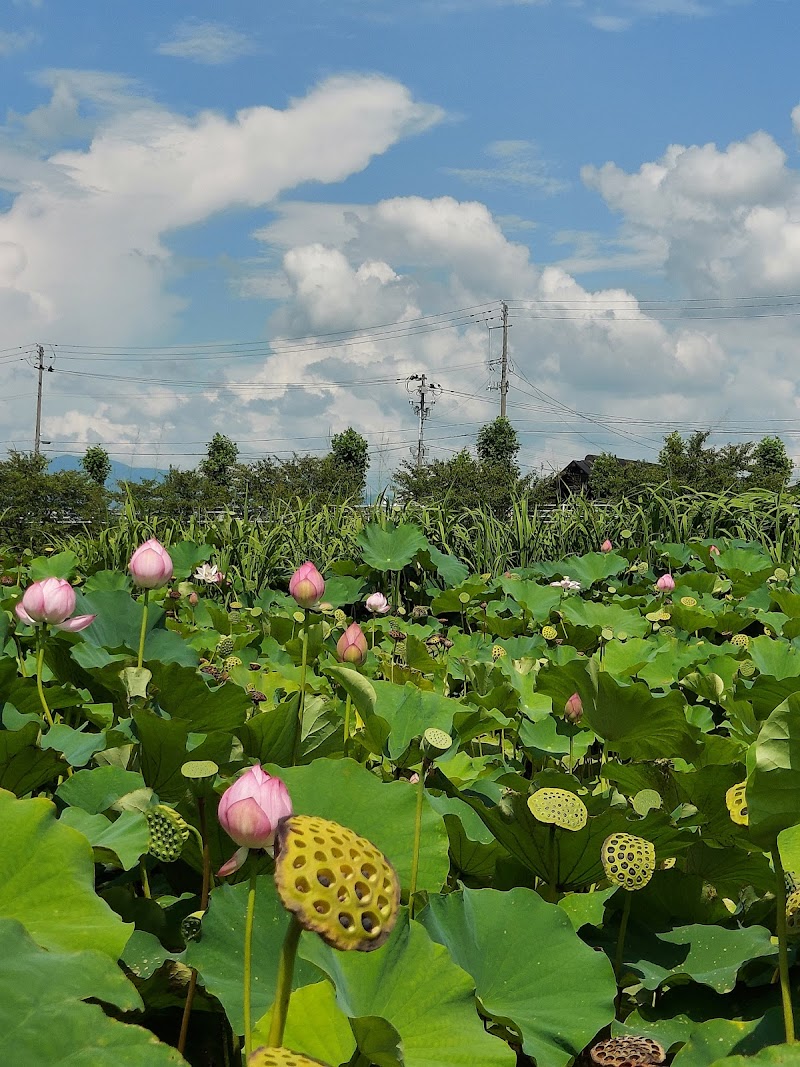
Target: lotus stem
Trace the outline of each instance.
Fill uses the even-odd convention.
[[[144,589],[142,605],[143,605],[143,611],[138,651],[137,663],[137,667],[141,668],[143,664],[146,633],[148,614],[150,589]]]
[[[416,806],[412,863],[409,890],[409,899],[410,917],[414,919],[415,907],[414,899],[417,885],[419,862],[419,856],[421,840],[421,832],[424,792],[425,776],[427,768],[425,759],[423,760],[417,785],[417,802]]]
[[[275,996],[268,1041],[268,1047],[279,1049],[282,1045],[291,991],[296,953],[302,928],[295,915],[291,914],[280,957]]]
[[[631,908],[632,898],[632,893],[626,890],[624,901],[616,949],[614,965],[614,973],[616,981],[619,984],[623,963],[626,932]],[[618,1015],[622,994],[622,988],[619,986],[616,999],[616,1012]]]
[[[245,1061],[249,1059],[252,1049],[252,1024],[251,1001],[252,967],[252,941],[257,883],[257,875],[252,875],[250,879],[247,904],[244,945],[243,990],[243,1001]]]
[[[306,619],[303,624],[301,643],[301,670],[298,715],[298,722],[294,752],[293,765],[297,764],[299,760],[302,741],[302,734],[304,711],[308,653],[308,632]]]
[[[143,856],[139,862],[140,870],[143,894],[146,899],[151,899],[151,892],[145,859]]]
[[[197,802],[201,825],[200,840],[203,862],[203,876],[200,907],[201,911],[207,911],[211,879],[211,872],[210,853],[207,840],[207,823],[204,797],[199,797]],[[178,1051],[182,1056],[185,1051],[188,1034],[188,1028],[196,990],[198,977],[196,969],[192,968],[181,1024],[178,1043]]]
[[[346,749],[350,736],[350,726],[351,704],[351,697],[348,691],[346,698],[344,724],[344,745]]]
[[[772,851],[772,857],[776,882],[777,922],[776,930],[778,939],[779,955],[779,974],[786,1043],[792,1045],[795,1041],[795,1032],[789,975],[787,938],[786,891],[783,868],[777,844]]]
[[[45,641],[45,633],[37,631],[37,649],[36,672],[37,689],[44,716],[50,728],[55,724],[45,696],[42,678],[44,661]]]

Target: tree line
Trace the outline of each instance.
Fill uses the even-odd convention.
[[[139,516],[160,515],[184,520],[225,510],[254,517],[267,516],[275,502],[301,500],[321,505],[365,501],[370,450],[366,439],[351,427],[332,437],[329,452],[322,456],[296,453],[286,459],[269,455],[248,463],[240,462],[238,445],[229,437],[217,432],[208,444],[205,456],[194,470],[172,467],[160,477],[123,480],[108,487],[112,466],[107,452],[99,444],[87,448],[79,470],[50,471],[46,456],[12,450],[0,464],[0,534],[5,542],[18,546],[39,543],[51,532],[105,524],[127,506]],[[474,452],[465,448],[450,457],[423,462],[403,461],[394,473],[387,495],[401,504],[452,504],[454,508],[486,508],[501,517],[509,512],[513,502],[524,497],[531,506],[560,504],[573,492],[581,492],[599,502],[610,502],[633,495],[649,486],[712,492],[752,489],[782,490],[789,485],[793,467],[781,438],[767,436],[757,441],[713,447],[709,443],[710,432],[696,432],[684,439],[677,431],[667,435],[655,461],[629,460],[607,453],[592,457],[588,475],[576,486],[556,472],[521,473],[519,462],[520,440],[510,420],[500,417],[482,427],[476,436]]]

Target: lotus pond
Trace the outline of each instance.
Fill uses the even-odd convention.
[[[800,1064],[793,1022],[800,985],[800,577],[756,545],[734,540],[614,547],[493,576],[477,574],[430,543],[415,524],[372,523],[359,534],[356,554],[271,588],[236,588],[215,567],[214,546],[188,541],[167,545],[165,573],[91,569],[70,551],[2,563],[0,690],[0,1049],[8,1067],[212,1065],[367,1067],[615,1067]],[[35,599],[50,578],[59,611]]]

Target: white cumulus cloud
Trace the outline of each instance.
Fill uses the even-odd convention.
[[[208,65],[221,65],[257,51],[257,46],[250,37],[223,23],[189,18],[178,24],[169,39],[158,46],[157,50],[160,54],[189,60]]]

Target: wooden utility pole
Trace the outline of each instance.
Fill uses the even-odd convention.
[[[35,455],[40,454],[41,430],[42,396],[44,364],[44,348],[40,343],[37,347],[38,362],[36,366],[38,373],[38,383],[34,450]]]
[[[502,305],[502,345],[501,368],[500,397],[500,417],[506,418],[507,395],[509,387],[508,376],[508,304],[503,300]]]

